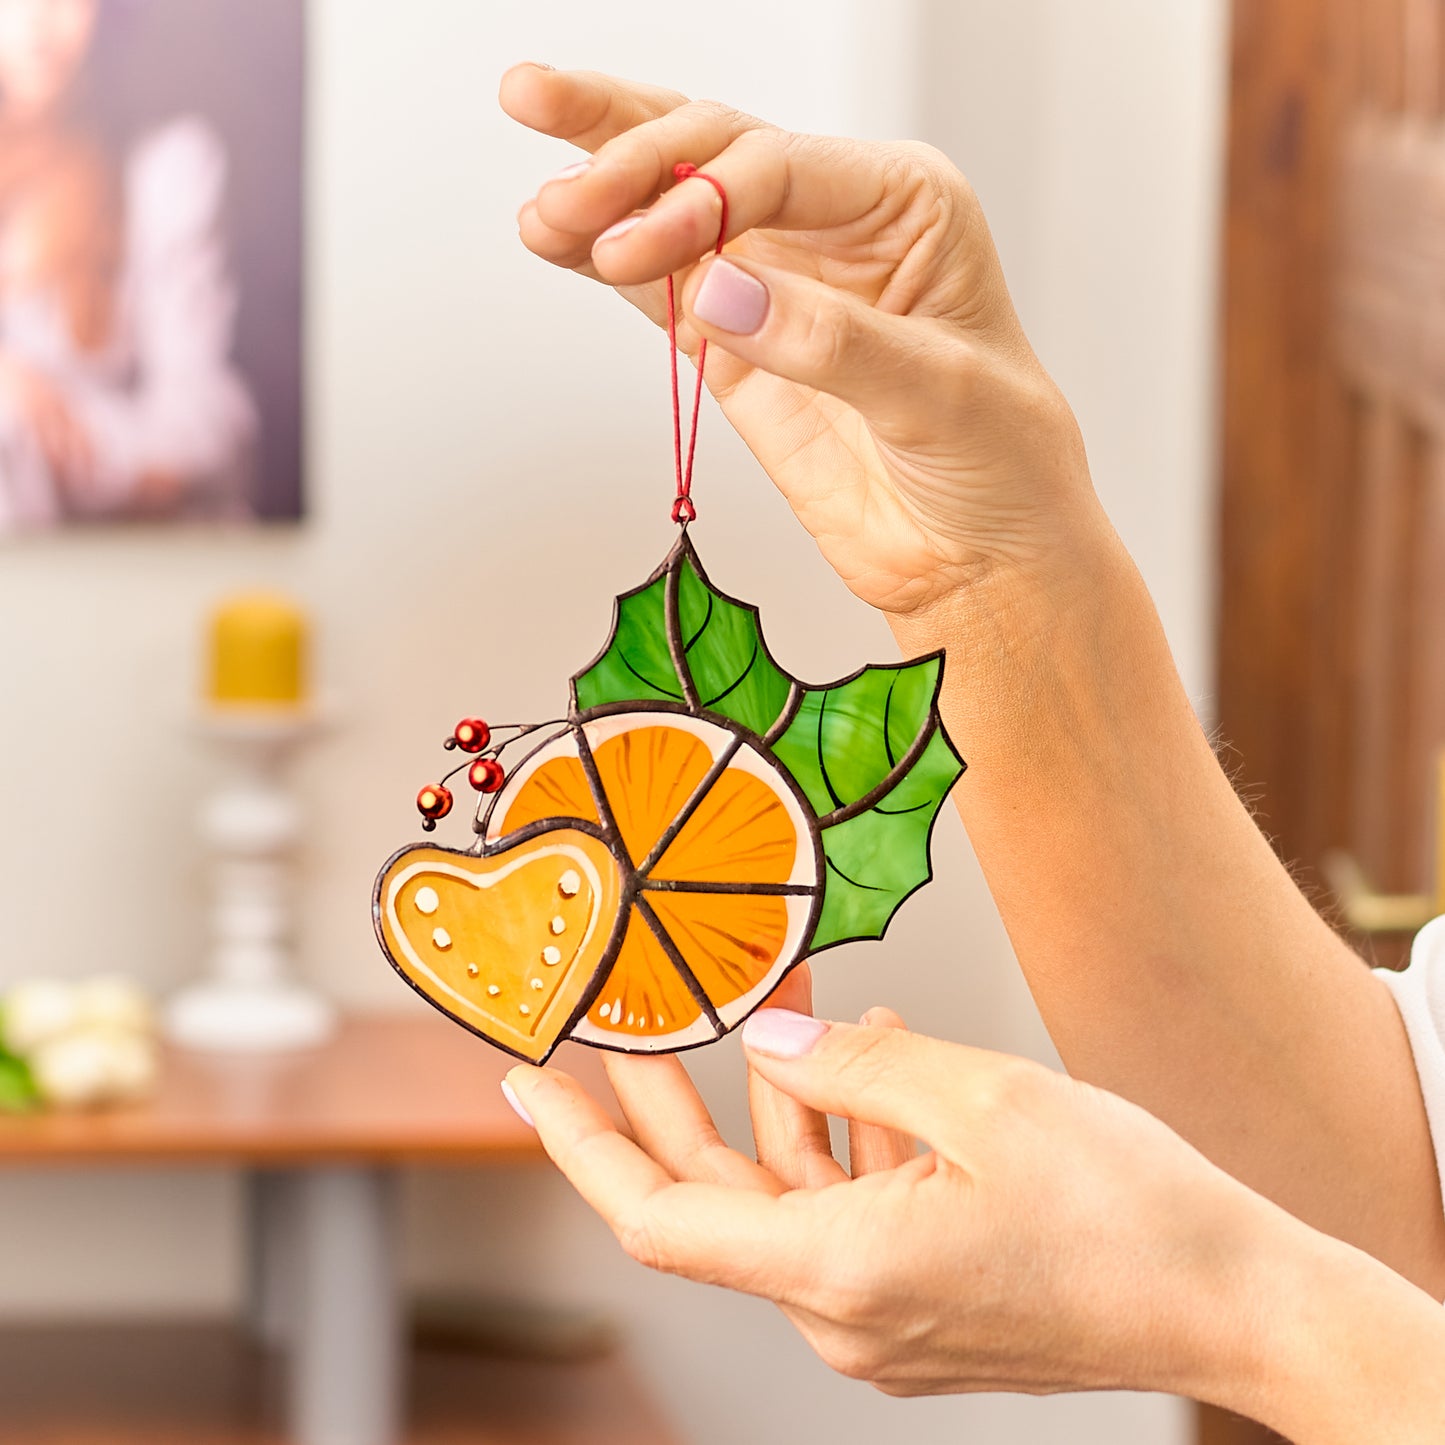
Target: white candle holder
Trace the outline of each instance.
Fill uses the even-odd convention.
[[[293,853],[302,829],[301,808],[285,783],[286,765],[297,746],[319,729],[313,714],[257,711],[213,712],[201,717],[199,729],[229,760],[227,776],[201,811],[200,832],[215,855],[210,957],[206,977],[171,996],[164,1013],[164,1031],[173,1042],[189,1049],[216,1051],[279,1051],[310,1047],[323,1042],[335,1029],[335,1009],[326,999],[294,978],[291,944],[291,880]]]

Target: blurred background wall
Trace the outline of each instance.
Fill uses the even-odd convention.
[[[614,70],[720,98],[795,128],[934,140],[972,177],[988,210],[1026,326],[1081,415],[1099,487],[1154,590],[1190,688],[1207,718],[1214,279],[1224,0],[842,0],[740,1],[710,12],[651,1],[484,8],[469,0],[315,0],[311,8],[309,387],[311,520],[300,528],[232,536],[118,531],[29,542],[0,552],[0,907],[7,922],[0,976],[118,968],[165,990],[196,966],[203,902],[191,820],[211,763],[188,732],[202,614],[220,591],[262,580],[293,590],[314,608],[336,724],[301,769],[311,814],[301,945],[311,976],[352,1004],[408,1006],[372,942],[367,905],[374,867],[415,829],[411,799],[447,726],[467,711],[547,716],[606,632],[611,595],[641,579],[667,548],[670,463],[664,347],[645,322],[606,291],[537,263],[515,241],[514,211],[539,180],[568,159],[565,146],[515,131],[494,106],[499,72],[522,57]],[[409,1196],[412,1277],[606,1306],[628,1320],[639,1365],[695,1441],[876,1440],[1182,1441],[1185,1414],[1175,1401],[1114,1397],[893,1402],[827,1374],[769,1306],[642,1275],[556,1181],[541,1170],[418,1176]],[[238,1192],[224,1175],[7,1176],[0,1194],[0,1316],[223,1310],[238,1291]],[[955,817],[936,833],[937,886],[908,904],[884,945],[829,955],[818,970],[819,1010],[844,1018],[885,1000],[927,1032],[1048,1058],[1049,1049]],[[712,411],[703,418],[698,539],[721,586],[762,606],[776,656],[805,675],[830,676],[891,652],[888,631],[836,582],[742,447]],[[732,1137],[746,1139],[736,1047],[692,1056]]]

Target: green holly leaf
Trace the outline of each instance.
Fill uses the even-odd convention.
[[[822,848],[824,896],[808,952],[846,941],[880,937],[899,906],[931,877],[928,842],[940,807],[965,768],[943,729],[937,706],[943,667],[942,653],[898,665],[875,665],[830,686],[804,686],[783,671],[767,652],[756,609],[713,588],[686,536],[643,586],[617,599],[611,637],[601,654],[572,680],[574,712],[631,704],[662,705],[739,724],[797,786],[813,816]]]
[[[670,653],[666,613],[666,573],[658,573],[639,589],[616,598],[612,633],[607,646],[591,665],[572,679],[574,706],[585,711],[612,703],[662,701],[683,704],[683,691]]]
[[[896,908],[931,877],[928,844],[939,808],[965,767],[943,731],[936,704],[942,677],[942,656],[938,654],[906,664],[870,667],[831,687],[806,689],[787,728],[773,745],[776,756],[794,777],[818,816],[826,870],[824,903],[811,944],[812,952],[851,939],[881,937]]]
[[[933,726],[920,756],[878,803],[823,829],[822,840],[825,862],[824,903],[809,947],[812,952],[849,940],[881,938],[894,913],[910,895],[932,878],[928,842],[941,805],[965,768],[941,727]]]
[[[784,712],[793,689],[793,682],[772,659],[763,640],[758,609],[731,598],[713,588],[697,564],[695,555],[684,559],[678,570],[678,616],[685,666],[701,709],[728,717],[762,736]]]
[[[645,585],[617,599],[612,634],[602,653],[572,680],[574,705],[581,711],[626,702],[669,702],[696,713],[719,715],[763,736],[784,712],[794,683],[774,662],[763,639],[757,609],[721,593],[710,584],[689,541],[685,539]]]
[[[936,725],[935,701],[942,677],[942,656],[937,654],[913,662],[894,665],[870,665],[851,677],[829,686],[805,688],[790,724],[774,744],[774,751],[805,793],[820,819],[858,800],[892,777],[910,751],[921,751],[927,730]]]

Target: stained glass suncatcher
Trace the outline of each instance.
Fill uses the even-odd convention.
[[[446,745],[471,759],[460,766],[480,796],[473,844],[463,850],[415,843],[392,856],[376,881],[373,916],[382,947],[405,980],[454,1020],[520,1058],[542,1063],[563,1039],[630,1052],[671,1052],[713,1041],[741,1023],[799,960],[845,941],[879,938],[904,899],[930,879],[929,841],[940,806],[964,768],[938,717],[942,653],[895,665],[873,665],[826,687],[801,683],[776,664],[763,639],[757,611],[712,586],[685,529],[661,567],[639,588],[617,599],[610,641],[596,659],[572,678],[569,715],[550,724],[491,727],[479,719],[464,719]],[[453,795],[444,778],[417,797],[428,831],[451,812]]]

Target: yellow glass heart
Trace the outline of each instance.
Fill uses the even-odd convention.
[[[607,846],[589,833],[561,826],[481,856],[429,846],[406,848],[390,861],[378,881],[375,901],[377,929],[388,955],[409,983],[447,1014],[528,1061],[542,1062],[570,1028],[589,984],[612,949],[621,889],[617,866]]]

